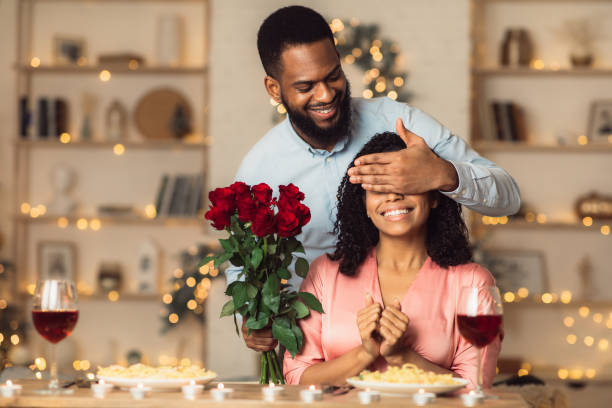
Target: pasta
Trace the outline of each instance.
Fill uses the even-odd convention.
[[[424,371],[413,364],[407,363],[400,367],[398,366],[389,366],[387,370],[382,373],[378,371],[372,372],[368,370],[362,371],[357,378],[364,381],[393,383],[410,384],[450,384],[448,385],[459,384],[453,379],[452,374],[439,374],[429,371]]]
[[[214,372],[207,370],[196,365],[186,366],[167,366],[153,367],[142,364],[135,364],[128,367],[124,367],[119,365],[113,365],[106,367],[98,367],[97,377],[122,378],[135,378],[158,379],[179,379],[216,376]]]

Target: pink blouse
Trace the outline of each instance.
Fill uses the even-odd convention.
[[[460,288],[464,286],[482,286],[495,284],[494,278],[486,269],[474,263],[443,269],[428,257],[401,301],[401,310],[411,319],[405,342],[417,353],[434,364],[450,370],[476,384],[477,368],[477,349],[464,339],[459,332],[456,317],[456,311]],[[287,352],[284,358],[284,375],[288,384],[298,384],[301,376],[305,369],[317,363],[335,359],[361,344],[356,318],[358,311],[365,307],[365,293],[370,291],[375,302],[383,303],[378,277],[376,253],[373,249],[353,276],[347,276],[339,273],[339,262],[330,260],[326,255],[320,256],[313,263],[299,290],[310,292],[318,298],[322,305],[324,314],[312,311],[309,317],[298,321],[305,337],[303,348],[294,358]],[[501,335],[483,350],[483,387],[490,387],[495,373],[497,358],[501,348],[503,330]],[[368,368],[372,370],[385,370],[388,364],[380,357]]]

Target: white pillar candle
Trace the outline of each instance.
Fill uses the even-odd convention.
[[[11,380],[7,380],[4,384],[0,385],[0,393],[3,397],[8,398],[12,397],[21,393],[22,387],[22,386],[18,384],[14,384]]]
[[[234,389],[230,388],[226,388],[223,383],[219,383],[217,387],[218,388],[211,389],[210,392],[213,399],[214,400],[218,402],[223,401],[225,398],[230,396]]]
[[[417,393],[413,394],[413,402],[418,406],[424,406],[431,402],[435,401],[435,394],[433,393],[425,392],[424,388],[420,388]]]
[[[113,386],[114,385],[105,383],[104,380],[100,379],[98,383],[93,383],[91,384],[91,388],[94,398],[96,398],[101,399],[105,397],[106,393],[110,391],[113,387]]]
[[[322,391],[321,389],[317,389],[314,385],[310,385],[308,389],[301,390],[300,392],[300,396],[302,401],[307,403],[311,403],[315,401],[320,401],[322,398]]]
[[[150,393],[151,389],[151,387],[146,387],[141,383],[140,383],[135,387],[130,388],[130,392],[134,400],[135,399],[140,400],[145,398]]]
[[[358,391],[358,396],[360,403],[365,405],[370,404],[374,402],[378,402],[380,399],[380,393],[377,391],[368,389],[367,387],[364,391]]]
[[[196,384],[194,380],[191,380],[189,384],[188,385],[184,385],[180,388],[182,388],[183,395],[185,399],[189,399],[191,400],[195,399],[196,396],[201,394],[203,390],[204,386],[201,384]]]
[[[266,387],[262,387],[262,393],[264,397],[264,400],[269,402],[274,401],[277,397],[279,395],[283,392],[283,387],[277,386],[273,383],[268,383],[270,384]]]
[[[483,402],[484,398],[482,394],[479,394],[472,390],[467,394],[462,394],[461,397],[464,406],[469,407],[473,407]]]

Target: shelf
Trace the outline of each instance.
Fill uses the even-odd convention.
[[[593,143],[584,145],[572,144],[565,145],[543,144],[533,144],[520,142],[479,141],[472,144],[474,149],[480,152],[530,152],[535,153],[539,152],[548,153],[605,153],[607,154],[612,153],[612,143],[603,143],[597,144]]]
[[[479,228],[511,229],[536,229],[540,230],[547,229],[553,230],[558,229],[580,231],[589,231],[599,233],[601,233],[601,226],[612,226],[612,219],[609,223],[603,222],[598,222],[588,227],[580,223],[574,222],[575,223],[563,222],[548,222],[542,223],[532,222],[528,222],[524,220],[511,220],[506,224],[497,224],[493,225],[489,224],[483,224],[479,219],[477,224]],[[612,236],[610,233],[608,236]]]
[[[162,74],[181,75],[186,74],[201,75],[207,71],[207,67],[203,66],[189,67],[142,66],[136,69],[131,69],[125,66],[113,65],[96,65],[78,66],[68,65],[64,66],[46,65],[42,65],[37,67],[33,67],[28,65],[20,65],[15,68],[20,72],[29,73],[62,74],[66,73],[75,74],[97,74],[103,70],[107,70],[114,74],[149,74],[153,75]]]
[[[110,300],[107,294],[100,293],[89,295],[79,294],[79,301],[105,301],[110,303],[114,303],[124,301],[154,301],[161,302],[162,296],[161,294],[145,294],[127,293],[123,293],[119,292],[119,296],[117,300]]]
[[[50,140],[18,140],[15,142],[16,146],[29,149],[36,148],[67,148],[96,149],[112,149],[116,144],[121,144],[127,149],[156,149],[179,150],[193,150],[204,149],[210,145],[209,138],[202,141],[192,143],[184,142],[177,140],[165,140],[125,141],[90,141],[86,142],[82,141],[78,141],[66,143],[62,143],[55,138]]]
[[[552,69],[548,68],[544,69],[517,68],[488,67],[490,68],[474,68],[472,71],[474,75],[489,76],[612,76],[612,68],[572,68]]]
[[[134,216],[104,216],[88,215],[64,217],[56,216],[46,216],[32,217],[18,214],[15,218],[16,221],[21,223],[42,224],[58,224],[59,218],[66,218],[67,224],[64,228],[70,225],[74,226],[79,219],[83,218],[89,221],[93,219],[99,220],[102,228],[106,225],[135,225],[158,226],[201,226],[203,222],[201,218],[184,216],[185,217],[160,217],[152,219]]]
[[[503,302],[504,308],[508,307],[512,308],[517,307],[532,307],[555,308],[578,308],[584,306],[591,308],[612,308],[612,299],[608,300],[587,300],[581,301],[577,300],[573,300],[569,303],[563,303],[559,301],[552,303],[547,304],[540,301],[528,300],[523,300],[516,302]]]

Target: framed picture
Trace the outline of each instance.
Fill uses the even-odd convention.
[[[86,44],[83,38],[56,36],[54,39],[54,51],[53,55],[54,63],[60,65],[74,65],[78,64],[80,59],[85,57],[85,51]]]
[[[484,251],[482,262],[496,279],[497,285],[502,293],[509,291],[514,292],[521,288],[527,288],[530,294],[547,292],[549,288],[549,284],[544,255],[538,251],[523,250],[489,249]]]
[[[600,100],[598,101],[594,101],[591,106],[590,113],[588,131],[588,139],[592,142],[603,142],[605,143],[612,142],[612,100]]]
[[[72,243],[64,242],[40,242],[38,245],[38,279],[68,279],[76,281],[76,251],[75,247]]]

